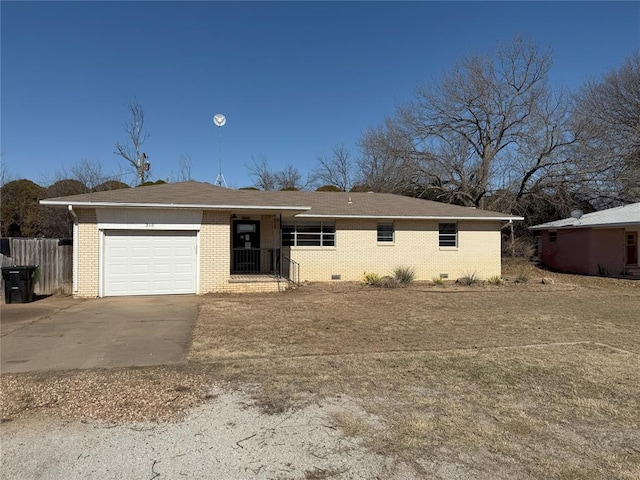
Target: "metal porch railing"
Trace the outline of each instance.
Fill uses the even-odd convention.
[[[236,275],[272,275],[279,278],[283,278],[299,286],[299,264],[283,254],[282,249],[278,248],[233,248],[231,252],[231,274]]]

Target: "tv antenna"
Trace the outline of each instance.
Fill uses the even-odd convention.
[[[580,219],[583,215],[583,211],[580,209],[576,209],[571,212],[571,217],[575,219],[578,223],[580,223]]]
[[[221,127],[226,124],[226,117],[222,114],[216,114],[213,118],[213,122],[218,128],[218,152],[219,168],[219,172],[215,182],[216,185],[221,186],[227,187],[226,181],[222,172],[221,161]]]

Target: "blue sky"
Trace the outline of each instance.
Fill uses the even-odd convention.
[[[490,52],[497,43],[521,35],[554,52],[553,82],[571,89],[621,64],[625,58],[640,48],[640,2],[453,2],[1,2],[1,26],[1,148],[4,167],[12,178],[29,178],[43,185],[83,158],[101,163],[108,173],[125,167],[125,162],[114,154],[114,142],[127,140],[121,126],[128,117],[124,102],[134,96],[144,109],[149,137],[143,148],[151,160],[153,179],[165,179],[178,171],[178,158],[182,153],[192,156],[194,179],[214,183],[218,172],[218,132],[221,138],[222,170],[230,187],[251,185],[246,165],[265,155],[274,170],[291,163],[306,173],[315,165],[317,156],[341,141],[357,155],[357,143],[363,131],[380,123],[401,102],[409,100],[415,87],[438,77],[465,54]],[[211,118],[217,113],[225,114],[228,122],[219,133]]]

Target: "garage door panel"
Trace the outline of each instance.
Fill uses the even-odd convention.
[[[104,267],[104,294],[108,296],[195,293],[197,269],[196,232],[168,232],[106,231],[105,236]]]
[[[152,253],[148,247],[133,247],[131,250],[131,258],[136,259],[141,259],[145,260],[145,261],[151,257]]]
[[[193,272],[193,265],[191,264],[183,263],[179,263],[175,265],[175,269],[176,273],[180,274],[184,274],[191,275]]]
[[[163,274],[170,274],[171,272],[171,266],[168,264],[159,264],[161,265],[156,264],[153,268],[153,273],[156,274],[162,275]]]

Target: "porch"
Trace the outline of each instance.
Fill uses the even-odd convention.
[[[230,272],[229,283],[243,283],[288,282],[295,285],[299,284],[299,265],[288,256],[288,249],[282,249],[282,215],[243,216],[239,219],[234,213],[231,217],[231,233]]]
[[[275,282],[287,282],[295,286],[299,285],[300,277],[299,264],[288,257],[282,248],[259,248],[247,247],[245,248],[232,248],[231,253],[231,259],[229,283],[252,283]]]

